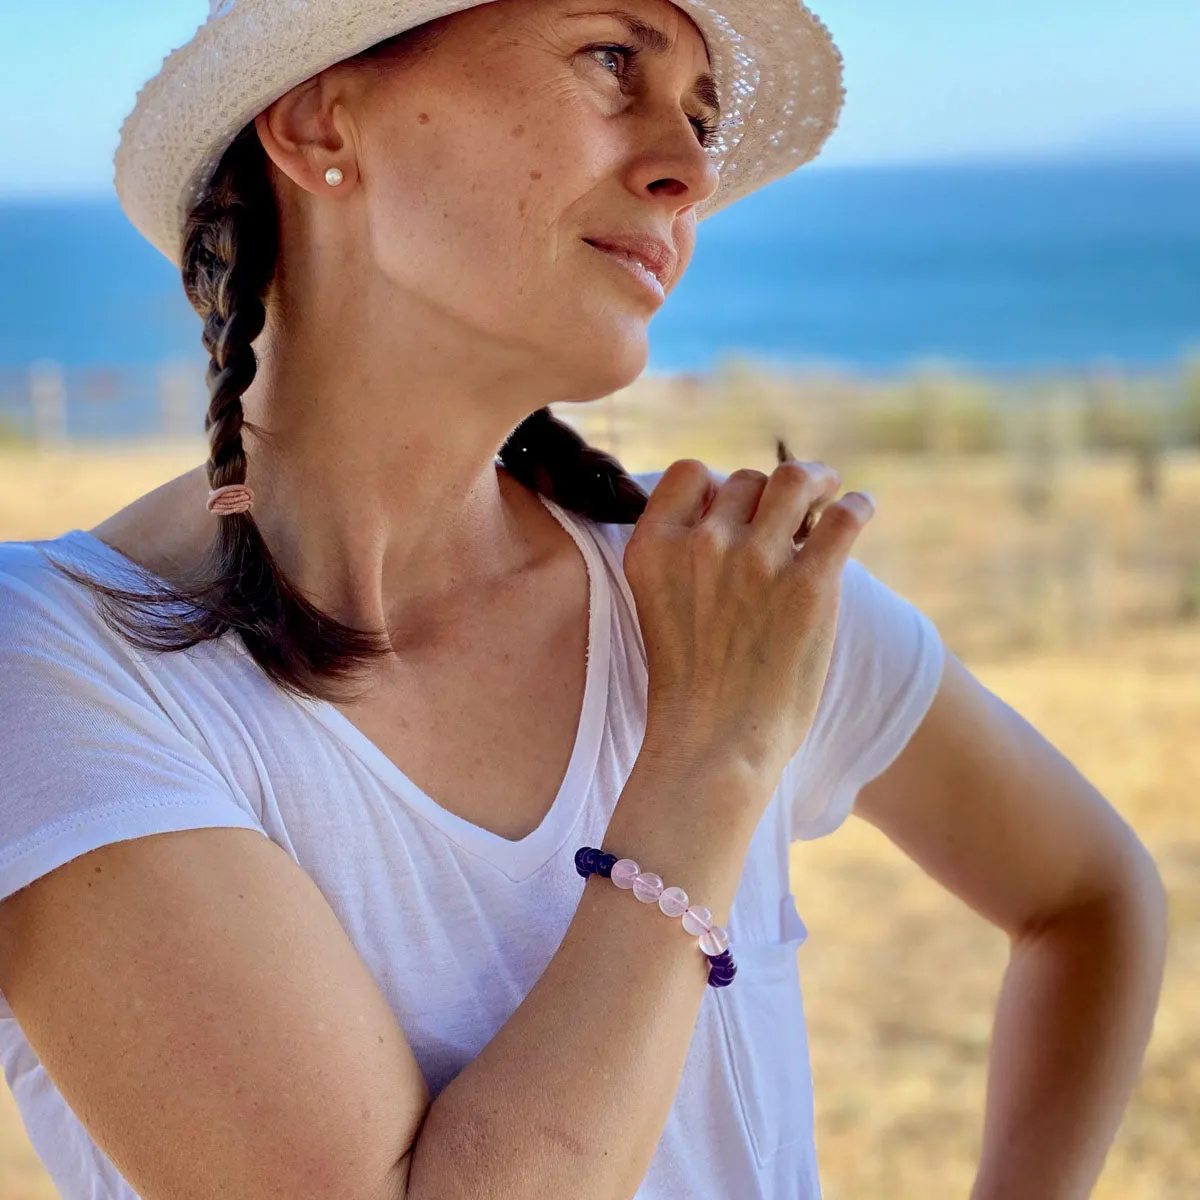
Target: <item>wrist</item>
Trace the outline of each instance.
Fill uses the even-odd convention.
[[[723,811],[731,806],[741,810],[758,805],[759,811],[767,804],[778,782],[762,765],[723,745],[691,741],[686,736],[647,733],[635,762],[634,770],[668,792],[677,790],[688,795],[691,802],[712,798]]]
[[[708,755],[689,756],[678,747],[662,751],[643,746],[619,798],[599,848],[636,861],[642,870],[660,874],[669,884],[682,887],[690,897],[709,908],[718,924],[725,925],[749,845],[771,793],[759,776],[737,760],[724,760]]]

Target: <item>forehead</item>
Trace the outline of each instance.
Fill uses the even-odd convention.
[[[692,47],[706,55],[707,50],[702,33],[685,11],[670,0],[544,0],[544,9],[571,19],[610,16],[640,30],[650,49],[663,53],[672,53]]]

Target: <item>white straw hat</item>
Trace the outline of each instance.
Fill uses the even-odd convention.
[[[253,118],[290,89],[332,65],[394,35],[441,16],[475,6],[481,0],[210,0],[210,14],[188,43],[170,52],[158,73],[138,91],[134,108],[123,122],[114,161],[114,183],[122,206],[135,228],[179,267],[186,218],[234,137]],[[797,0],[724,0],[719,9],[702,0],[673,0],[695,23],[705,38],[722,108],[721,126],[709,146],[722,175],[717,191],[697,208],[697,220],[704,219],[747,193],[785,175],[814,158],[837,123],[844,97],[841,56],[824,25]]]

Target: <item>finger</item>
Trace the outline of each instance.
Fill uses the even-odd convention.
[[[768,481],[766,474],[761,471],[750,468],[739,468],[718,485],[703,520],[734,527],[744,526],[752,520],[762,492]]]
[[[786,546],[789,550],[808,518],[813,505],[823,506],[833,499],[841,485],[841,477],[836,470],[824,463],[787,460],[774,469],[761,495],[753,521],[755,534],[771,544]]]
[[[697,459],[685,458],[671,463],[665,470],[650,494],[639,522],[672,524],[690,526],[700,520],[717,483],[706,465]]]
[[[810,536],[824,510],[832,500],[834,496],[830,495],[819,499],[811,505],[795,536],[795,541],[802,542]]]
[[[874,504],[865,493],[849,492],[839,500],[828,505],[816,527],[803,546],[796,550],[793,561],[821,574],[840,574],[858,535],[874,514]]]
[[[832,499],[834,493],[822,496],[811,503],[799,527],[793,535],[793,546],[797,543],[801,543],[810,536],[822,511]],[[787,449],[782,439],[776,438],[777,463],[802,461],[795,458]],[[835,472],[838,476],[840,484],[840,473]],[[824,467],[828,464],[818,464]]]

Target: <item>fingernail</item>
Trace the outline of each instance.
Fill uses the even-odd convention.
[[[860,491],[858,494],[862,496],[867,502],[870,508],[871,514],[874,515],[876,508],[876,504],[874,498],[871,493],[864,491]]]

